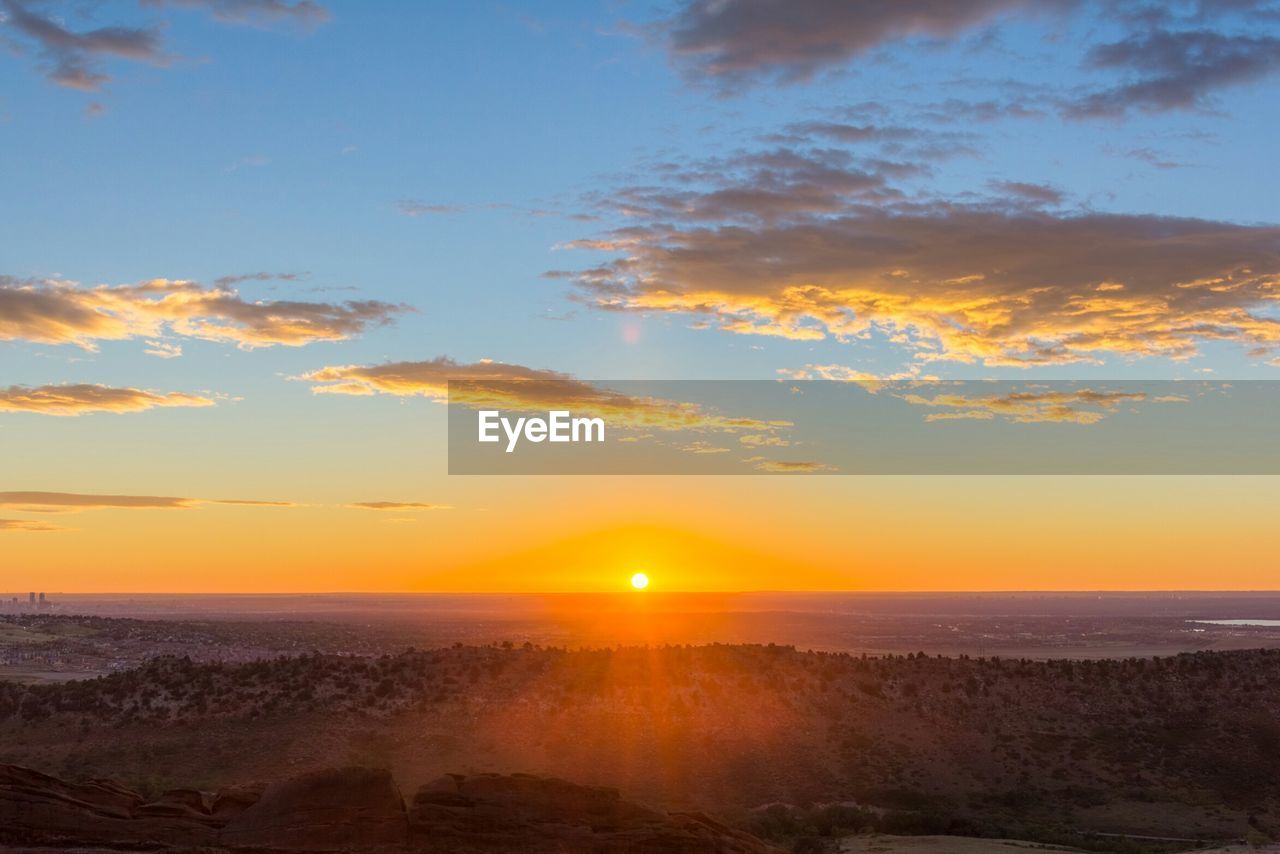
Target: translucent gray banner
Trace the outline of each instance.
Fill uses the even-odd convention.
[[[1126,474],[1280,474],[1276,424],[1280,423],[1280,382],[1270,381],[772,381],[585,381],[568,379],[454,380],[448,384],[449,474],[563,475],[568,474],[754,475],[769,474]]]

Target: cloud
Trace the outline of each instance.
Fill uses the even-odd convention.
[[[270,272],[260,271],[256,272],[224,276],[217,278],[214,282],[215,287],[225,289],[237,284],[245,282],[287,281],[292,282],[301,281],[307,277],[308,273],[276,272]]]
[[[356,502],[346,505],[348,508],[381,511],[394,511],[398,512],[411,511],[422,511],[449,510],[454,508],[448,505],[414,502],[380,501],[368,501],[364,502]]]
[[[808,81],[822,71],[847,67],[878,48],[909,38],[955,39],[976,30],[1027,16],[1078,14],[1097,32],[1099,20],[1122,28],[1122,38],[1086,47],[1084,68],[1110,77],[1112,82],[1082,94],[1042,92],[1035,96],[969,101],[952,98],[926,109],[936,121],[990,121],[1007,118],[1038,118],[1055,109],[1072,119],[1119,118],[1133,111],[1149,113],[1204,108],[1215,91],[1258,81],[1280,69],[1280,40],[1263,29],[1280,19],[1275,4],[1258,0],[1155,4],[1133,0],[897,0],[891,3],[862,0],[682,0],[675,14],[648,28],[664,44],[672,61],[694,82],[708,82],[727,93],[760,83],[787,85]],[[871,139],[878,131],[873,127],[810,124],[809,135],[824,134],[847,143]]]
[[[610,253],[610,259],[582,271],[548,273],[574,281],[579,299],[599,309],[687,315],[698,325],[735,333],[814,341],[832,337],[848,342],[880,335],[924,361],[947,360],[996,366],[1021,366],[1102,361],[1106,356],[1190,358],[1204,341],[1230,341],[1254,347],[1280,346],[1280,227],[1161,216],[1040,211],[1024,203],[1029,193],[1052,199],[1052,189],[1020,184],[1016,198],[965,204],[945,199],[897,201],[887,191],[874,205],[855,196],[814,205],[808,187],[784,187],[777,192],[798,197],[771,200],[764,216],[748,186],[734,195],[741,207],[709,220],[710,203],[695,195],[724,199],[726,187],[687,192],[679,207],[642,209],[639,222],[567,246]]]
[[[17,519],[8,519],[0,518],[0,532],[14,531],[23,532],[53,532],[63,530],[61,527],[38,521]]]
[[[1066,101],[1062,108],[1066,116],[1077,119],[1122,117],[1132,111],[1151,113],[1204,108],[1211,94],[1221,89],[1257,81],[1280,70],[1280,38],[1264,35],[1233,35],[1206,29],[1181,31],[1153,30],[1132,35],[1122,40],[1094,47],[1088,54],[1087,65],[1093,69],[1127,72],[1135,76],[1134,80]]]
[[[1086,389],[1014,391],[991,395],[977,395],[945,392],[929,396],[908,392],[894,394],[909,403],[927,407],[942,407],[944,411],[925,415],[926,422],[964,419],[991,420],[998,417],[1016,423],[1061,423],[1094,424],[1116,411],[1120,404],[1128,402],[1134,403],[1149,400],[1145,392],[1101,391]]]
[[[71,344],[93,351],[100,340],[159,339],[166,334],[234,344],[243,349],[280,345],[300,346],[317,341],[344,340],[372,326],[386,325],[411,307],[369,300],[334,303],[287,300],[247,300],[226,283],[206,287],[195,281],[155,279],[129,285],[86,287],[61,279],[23,280],[0,275],[0,340],[22,340],[51,344]]]
[[[316,26],[327,21],[330,16],[326,8],[312,0],[232,0],[143,0],[143,5],[156,7],[171,6],[207,10],[216,19],[223,22],[237,24],[259,24],[283,21],[306,27]]]
[[[838,364],[808,364],[798,369],[778,369],[777,373],[786,378],[794,380],[819,380],[854,383],[874,391],[887,383],[901,381],[928,381],[935,380],[936,376],[924,374],[920,365],[909,365],[905,370],[882,374]]]
[[[221,505],[278,508],[291,508],[301,506],[294,502],[286,501],[260,500],[247,499],[215,499],[203,503],[209,503]]]
[[[1173,159],[1169,156],[1149,147],[1139,147],[1119,152],[1120,155],[1144,162],[1157,169],[1164,170],[1183,168],[1189,164]]]
[[[416,217],[431,214],[443,215],[460,213],[464,211],[463,207],[452,205],[428,203],[409,199],[397,201],[397,206],[401,213],[411,217]]]
[[[39,512],[53,512],[75,510],[119,508],[136,509],[183,509],[193,507],[198,503],[198,499],[162,496],[91,494],[33,491],[0,491],[0,506],[12,507]]]
[[[173,58],[164,51],[160,34],[164,22],[157,20],[140,27],[109,25],[80,30],[71,29],[62,21],[70,14],[84,14],[86,6],[69,3],[38,4],[25,0],[0,0],[0,25],[16,33],[18,49],[37,51],[39,66],[47,78],[58,85],[83,91],[96,91],[112,79],[101,67],[104,59],[120,59],[160,66],[170,65]],[[284,20],[310,27],[327,19],[326,9],[310,0],[144,0],[143,7],[175,6],[205,9],[218,21],[237,24],[261,24]],[[93,115],[102,111],[101,105],[91,105]]]
[[[183,355],[182,345],[165,342],[152,340],[146,340],[147,349],[143,350],[145,354],[164,359],[177,358]]]
[[[662,168],[662,183],[621,187],[608,194],[597,194],[590,199],[598,208],[630,217],[694,222],[735,221],[777,221],[815,213],[831,213],[841,210],[852,201],[879,202],[901,198],[903,194],[890,186],[890,180],[922,174],[926,169],[917,164],[856,157],[845,150],[778,148],[766,151],[745,153],[726,158],[711,158],[685,166]]]
[[[742,444],[749,447],[786,447],[790,445],[789,441],[781,436],[756,434],[747,434],[739,437],[738,441]]]
[[[0,491],[0,507],[11,507],[28,512],[74,512],[84,510],[115,509],[189,509],[208,504],[256,507],[281,508],[300,506],[293,502],[246,499],[207,499],[167,496],[74,493],[39,491]]]
[[[600,387],[559,372],[491,361],[464,364],[444,356],[428,361],[386,363],[372,366],[329,366],[293,378],[312,383],[314,393],[364,396],[376,394],[424,397],[442,402],[446,399],[469,407],[527,411],[565,410],[607,418],[609,425],[622,428],[652,428],[668,430],[708,430],[769,432],[790,425],[785,422],[726,416],[711,412],[696,404],[649,397],[638,397]]]
[[[122,413],[139,412],[161,407],[205,407],[214,405],[214,400],[205,397],[177,392],[160,393],[129,387],[112,387],[94,384],[69,384],[32,387],[15,385],[0,389],[0,412],[25,412],[59,416],[74,416],[97,412]]]
[[[96,68],[96,59],[106,56],[163,65],[168,61],[160,46],[158,35],[153,29],[109,26],[75,32],[64,27],[54,19],[33,11],[26,2],[18,0],[0,0],[0,9],[4,14],[3,24],[20,33],[41,52],[44,73],[52,81],[62,86],[88,91],[96,90],[111,78]]]
[[[686,0],[679,12],[656,27],[674,61],[694,80],[711,80],[728,89],[767,79],[785,84],[807,81],[820,71],[844,65],[853,58],[889,42],[916,36],[952,37],[994,20],[999,15],[1065,5],[1060,3],[1032,3],[1021,0],[896,0],[890,3],[863,0]]]
[[[761,456],[743,458],[743,462],[748,463],[758,470],[773,473],[815,474],[825,472],[834,472],[835,468],[827,464],[815,461],[786,461],[774,460]]]
[[[711,455],[715,454],[728,453],[730,448],[720,447],[704,441],[696,441],[685,445],[680,448],[681,451],[699,455]]]
[[[1065,193],[1058,188],[1043,184],[1002,180],[993,180],[987,184],[1005,196],[1023,200],[1031,205],[1060,206],[1066,199]]]

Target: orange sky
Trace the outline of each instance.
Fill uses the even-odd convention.
[[[645,570],[659,590],[1274,589],[1274,535],[1266,532],[1280,486],[1268,478],[871,477],[708,477],[704,478],[475,478],[456,490],[453,509],[369,510],[314,501],[293,508],[199,504],[183,509],[86,509],[69,512],[4,511],[3,515],[59,528],[52,531],[9,531],[4,535],[5,587],[68,591],[585,591],[625,589],[631,573]]]

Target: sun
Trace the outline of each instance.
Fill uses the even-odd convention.
[[[631,577],[630,582],[633,588],[637,590],[642,590],[648,587],[649,583],[649,577],[644,573],[636,573]]]

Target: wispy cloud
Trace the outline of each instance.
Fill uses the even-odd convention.
[[[72,512],[86,510],[119,509],[190,509],[207,504],[273,508],[288,508],[300,506],[293,502],[284,501],[245,499],[206,499],[186,497],[141,495],[52,492],[47,491],[0,491],[0,507],[9,507],[29,512]]]
[[[1146,392],[1101,391],[1084,389],[1012,391],[989,395],[942,392],[931,395],[907,392],[896,395],[909,403],[943,410],[925,415],[926,422],[951,420],[990,420],[998,418],[1016,423],[1059,423],[1094,424],[1114,413],[1121,404],[1147,401],[1150,396]],[[1168,397],[1159,402],[1171,402]]]
[[[1222,89],[1257,81],[1280,71],[1280,37],[1248,34],[1227,34],[1211,30],[1172,31],[1156,29],[1093,48],[1087,58],[1088,65],[1095,69],[1131,72],[1136,79],[1068,100],[1064,104],[1065,115],[1074,118],[1122,117],[1131,111],[1154,113],[1206,107],[1208,96]]]
[[[366,501],[362,502],[354,502],[346,506],[351,508],[378,511],[395,511],[399,512],[414,511],[424,511],[447,510],[454,509],[449,505],[415,502],[385,501]]]
[[[144,26],[103,25],[74,30],[64,21],[71,14],[83,14],[94,7],[66,2],[50,3],[27,0],[0,0],[0,25],[14,33],[19,46],[36,53],[38,65],[48,79],[61,86],[84,91],[96,91],[112,79],[102,68],[104,60],[117,59],[161,66],[170,65],[174,58],[164,49],[161,37],[164,21],[157,19]],[[142,0],[141,6],[156,8],[172,6],[206,10],[218,21],[231,24],[265,25],[280,21],[311,27],[328,19],[326,8],[310,0]]]
[[[607,418],[612,426],[676,430],[773,431],[787,423],[721,415],[693,403],[627,395],[553,371],[491,361],[462,364],[444,356],[429,361],[388,363],[370,366],[328,366],[294,378],[312,383],[314,393],[364,396],[376,394],[425,397],[439,401],[447,399],[471,407],[489,407],[518,411],[568,410]]]
[[[141,338],[155,341],[167,335],[233,343],[244,349],[277,345],[300,346],[317,341],[344,340],[370,327],[388,324],[399,314],[412,310],[409,306],[369,300],[336,303],[289,300],[247,300],[224,280],[209,287],[190,280],[155,279],[129,285],[87,287],[61,279],[28,280],[0,276],[0,340],[23,340],[51,344],[71,344],[93,351],[99,341]]]
[[[466,209],[461,206],[432,203],[409,199],[404,199],[397,202],[397,207],[400,212],[408,216],[415,217],[426,215],[443,215],[461,213]]]
[[[134,413],[162,407],[205,407],[214,405],[214,400],[202,396],[175,392],[163,393],[128,387],[115,387],[93,384],[67,384],[30,387],[15,385],[0,389],[0,412],[23,412],[59,416],[76,416],[89,413]]]
[[[820,71],[844,65],[853,58],[889,42],[915,36],[944,37],[958,35],[992,20],[998,15],[1066,5],[1059,3],[1034,4],[1023,0],[897,0],[891,3],[817,0],[686,0],[676,14],[655,27],[673,59],[692,80],[711,80],[726,90],[761,81],[792,83],[808,80]]]
[[[215,0],[142,0],[142,5],[156,7],[171,6],[207,10],[215,19],[228,23],[261,25],[279,21],[309,27],[326,22],[330,17],[327,8],[312,0]]]
[[[183,509],[193,507],[198,503],[197,499],[163,496],[71,493],[37,491],[0,491],[0,506],[11,507],[41,512],[115,508],[138,509]]]
[[[66,530],[62,527],[35,520],[11,519],[0,518],[0,532],[52,532]]]
[[[753,456],[741,460],[758,470],[770,473],[781,474],[816,474],[836,471],[836,468],[828,464],[817,461],[805,460],[780,460],[772,459],[761,456]]]

